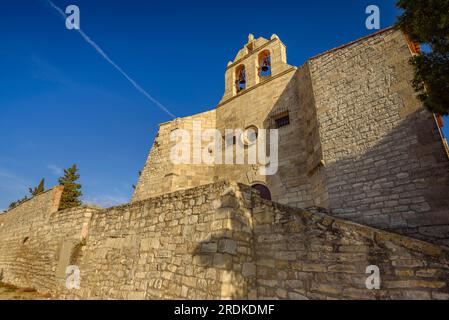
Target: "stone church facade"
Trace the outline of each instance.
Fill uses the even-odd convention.
[[[408,61],[418,48],[399,30],[391,28],[313,57],[300,67],[291,66],[287,62],[286,47],[275,34],[269,39],[248,37],[248,41],[226,68],[224,95],[214,110],[161,124],[133,197],[134,202],[167,193],[199,186],[225,179],[249,185],[266,187],[272,201],[298,208],[321,207],[332,215],[375,227],[445,244],[449,244],[449,160],[437,117],[423,110],[410,83],[413,78],[413,71]],[[170,139],[170,134],[177,129],[191,130],[194,121],[200,121],[203,129],[218,128],[223,136],[226,129],[279,129],[279,169],[275,175],[259,175],[259,166],[252,164],[173,164],[170,160],[170,152],[176,143]],[[238,80],[243,69],[246,83],[241,85]],[[268,74],[261,69],[269,61]],[[234,143],[241,143],[240,137],[234,137]]]
[[[312,58],[299,68],[287,65],[286,48],[277,36],[266,39],[249,37],[248,42],[228,65],[225,74],[225,94],[215,110],[161,124],[131,203],[109,208],[86,206],[59,210],[63,187],[57,186],[24,202],[0,216],[0,282],[39,291],[61,299],[412,299],[449,300],[448,194],[449,162],[440,129],[441,119],[422,109],[410,84],[413,73],[407,61],[416,49],[399,30],[388,29]],[[174,164],[169,156],[174,144],[169,137],[179,129],[191,129],[199,119],[203,129],[225,130],[238,128],[279,129],[279,160],[277,174],[261,175],[257,165],[195,164]],[[378,268],[379,286],[375,289],[366,284],[373,267]],[[236,135],[229,140],[234,149],[242,139]],[[73,285],[77,273],[79,283]]]

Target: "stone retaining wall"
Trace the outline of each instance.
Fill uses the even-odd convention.
[[[73,249],[86,235],[90,218],[99,208],[84,206],[68,210],[58,211],[59,203],[63,188],[57,187],[33,198],[2,215],[0,222],[0,272],[4,282],[20,287],[33,288],[41,292],[55,293],[60,286],[65,284],[66,279],[65,268],[69,263],[69,259]]]
[[[92,299],[360,299],[449,299],[449,252],[447,248],[330,217],[320,212],[307,212],[261,199],[257,191],[245,185],[224,181],[191,189],[180,191],[122,206],[105,209],[85,207],[53,212],[54,199],[60,189],[56,188],[5,214],[0,221],[0,268],[3,274],[3,281],[23,287],[33,287],[43,293],[50,293],[61,298]],[[65,286],[65,267],[76,264],[81,274],[80,290],[68,290]],[[381,290],[366,290],[366,266],[375,265],[380,268]]]

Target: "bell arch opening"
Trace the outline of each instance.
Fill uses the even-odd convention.
[[[258,71],[259,79],[262,80],[265,78],[270,77],[272,73],[271,66],[271,57],[270,52],[269,50],[265,50],[258,54]]]
[[[246,73],[245,66],[243,65],[241,65],[237,67],[235,73],[235,82],[236,92],[238,93],[246,89]]]

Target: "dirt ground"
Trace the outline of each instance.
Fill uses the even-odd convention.
[[[49,300],[49,297],[42,295],[38,293],[34,290],[33,289],[19,288],[9,285],[0,282],[0,300]]]

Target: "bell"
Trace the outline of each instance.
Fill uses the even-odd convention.
[[[238,78],[237,83],[241,84],[239,85],[244,85],[246,82],[246,76],[244,68],[242,71],[241,69],[238,75]]]
[[[269,63],[268,58],[264,58],[263,61],[261,69],[263,72],[267,72],[269,69]]]

